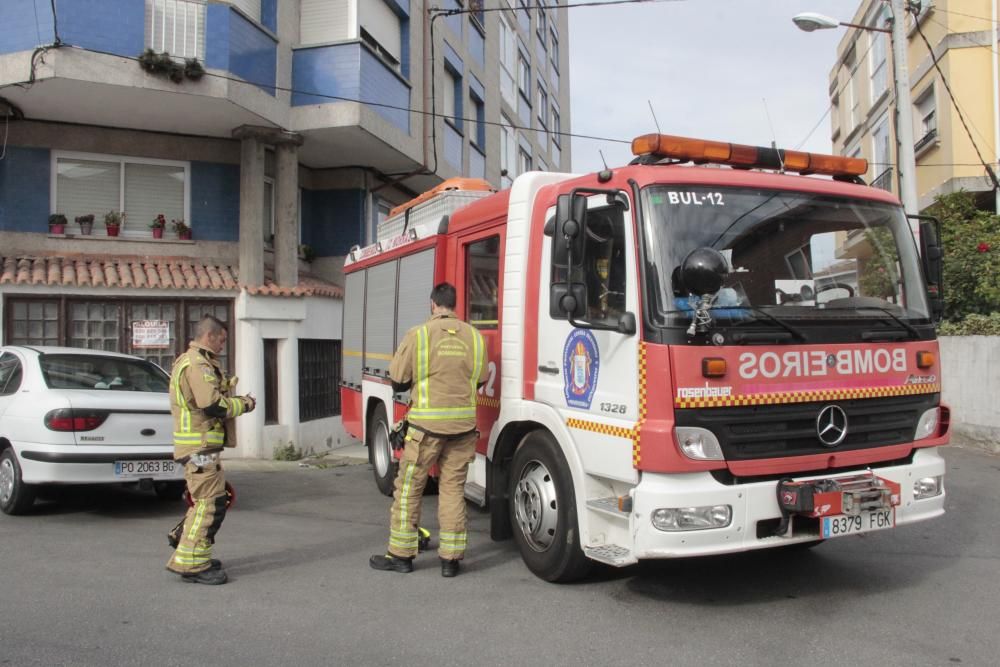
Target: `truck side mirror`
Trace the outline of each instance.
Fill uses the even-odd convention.
[[[555,266],[565,267],[582,265],[583,261],[584,239],[584,231],[586,223],[587,205],[586,197],[581,194],[571,195],[565,194],[558,197],[554,224],[551,230],[553,239],[553,254],[552,261]],[[547,227],[546,234],[550,231]]]
[[[552,283],[550,290],[550,316],[554,319],[578,319],[586,316],[587,294],[586,286],[582,283]]]
[[[944,305],[943,282],[943,251],[940,241],[940,222],[936,219],[932,218],[923,220],[920,224],[920,246],[922,266],[927,284],[926,286],[932,315],[935,321],[939,321],[943,318]]]

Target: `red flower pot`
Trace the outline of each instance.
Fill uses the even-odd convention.
[[[178,236],[179,240],[190,240],[192,235],[191,230],[186,230],[184,231],[178,232]]]
[[[120,226],[106,226],[107,236],[111,237],[115,237],[119,236]]]
[[[50,234],[57,235],[63,235],[65,232],[65,224],[54,224],[49,226]]]
[[[163,235],[163,227],[156,227],[152,229],[152,234],[154,239],[162,239]]]

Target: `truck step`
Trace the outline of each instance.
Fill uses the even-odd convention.
[[[587,507],[592,510],[605,515],[620,519],[627,519],[631,513],[620,511],[617,497],[611,497],[591,499],[587,501]]]
[[[609,565],[616,567],[624,567],[638,562],[629,549],[613,544],[605,544],[603,545],[593,545],[584,548],[585,555],[591,559]]]

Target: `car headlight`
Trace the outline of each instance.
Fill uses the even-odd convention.
[[[675,427],[675,435],[679,449],[687,457],[694,460],[723,460],[724,456],[718,440],[712,432],[706,429],[697,427]]]
[[[652,525],[660,531],[670,532],[692,531],[726,527],[730,524],[732,516],[732,509],[730,505],[716,505],[710,506],[675,508],[657,508],[651,515]]]
[[[919,500],[934,497],[940,495],[943,491],[943,476],[934,476],[919,479],[914,484],[913,492],[915,500]]]
[[[914,440],[919,440],[934,436],[937,434],[941,411],[938,406],[929,410],[925,411],[918,422],[915,435]]]

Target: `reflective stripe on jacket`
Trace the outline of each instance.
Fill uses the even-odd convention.
[[[475,428],[478,384],[486,379],[487,357],[483,338],[479,331],[452,315],[437,315],[425,323],[408,331],[396,352],[390,366],[390,375],[393,381],[402,384],[411,383],[411,405],[408,417],[411,423],[436,434],[453,434],[466,432]]]
[[[190,348],[176,359],[171,372],[170,391],[170,402],[174,423],[173,439],[175,459],[183,459],[195,453],[236,446],[232,431],[233,419],[245,412],[245,405],[241,398],[231,396],[231,381],[226,378],[216,357],[210,351],[195,343],[191,343]],[[214,404],[226,409],[226,418],[208,416],[204,411]]]

